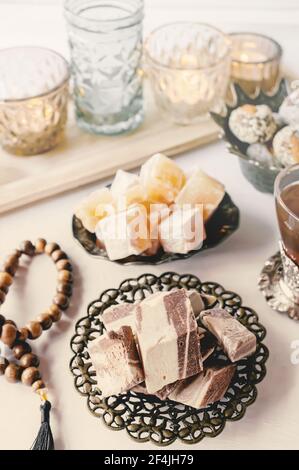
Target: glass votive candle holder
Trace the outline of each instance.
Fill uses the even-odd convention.
[[[71,55],[71,66],[74,85],[74,99],[78,126],[82,129],[95,134],[110,135],[120,134],[137,128],[143,121],[144,116],[143,105],[143,89],[142,56],[144,0],[65,0],[64,4]]]
[[[228,37],[216,28],[205,24],[197,23],[180,22],[165,25],[154,30],[146,40],[144,49],[146,73],[150,80],[157,105],[160,110],[166,113],[176,124],[187,125],[205,117],[207,113],[220,103],[225,96],[229,82],[230,70],[230,42]]]
[[[51,149],[61,141],[67,119],[68,88],[69,82],[69,69],[67,61],[59,54],[49,49],[36,47],[18,47],[0,50],[0,140],[3,148],[16,155],[33,155],[45,152]]]
[[[231,77],[232,81],[238,83],[247,94],[252,95],[256,94],[260,89],[266,92],[270,92],[277,85],[280,75],[280,64],[282,53],[282,48],[275,40],[261,34],[249,33],[232,33],[230,36],[232,40],[232,49],[231,56],[232,60],[231,67]]]

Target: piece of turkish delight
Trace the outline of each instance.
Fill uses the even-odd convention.
[[[170,393],[169,398],[174,401],[199,409],[207,407],[208,405],[220,400],[223,398],[230,384],[235,371],[235,365],[230,365],[222,368],[209,368],[194,377],[181,381],[174,390]]]
[[[102,393],[103,397],[120,394],[129,390],[136,385],[144,381],[144,375],[133,334],[132,329],[127,326],[123,326],[117,332],[113,331],[108,332],[91,342],[88,349],[92,363],[96,371],[97,384]]]
[[[137,204],[125,210],[107,217],[99,222],[96,228],[96,237],[103,242],[108,256],[110,260],[117,260],[129,257],[131,255],[138,255],[150,248],[151,244],[149,237],[147,218],[147,210],[141,205]]]
[[[191,302],[192,308],[196,319],[198,317],[201,312],[202,311],[206,308],[202,297],[196,290],[192,289],[193,290],[188,291],[188,295]]]
[[[166,385],[195,374],[202,370],[202,364],[197,331],[197,325],[189,297],[184,289],[177,289],[172,291],[158,293],[143,300],[136,308],[136,334],[145,373],[146,386],[149,393],[155,393]]]
[[[117,331],[120,327],[125,326],[130,326],[134,334],[135,326],[135,312],[136,304],[128,303],[124,303],[117,305],[113,305],[107,308],[102,314],[101,319],[107,331]]]
[[[109,215],[114,212],[114,199],[111,192],[108,188],[102,188],[91,193],[80,203],[75,212],[76,217],[80,219],[85,229],[92,233],[95,233],[97,224],[101,220]]]
[[[164,155],[162,154],[157,154],[153,156],[141,167],[140,176],[141,183],[147,191],[148,198],[150,202],[171,204],[175,199],[177,195],[185,183],[185,175],[182,169],[173,161]]]
[[[203,210],[202,206],[198,206],[192,207],[188,204],[187,206],[177,207],[171,215],[162,221],[160,225],[160,237],[161,243],[165,252],[185,254],[193,250],[200,248],[206,236],[203,218]]]
[[[238,361],[253,354],[256,350],[256,336],[225,310],[220,308],[215,308],[201,312],[200,317],[203,324],[217,339],[220,345],[231,361],[232,362]]]
[[[138,176],[134,174],[122,170],[118,170],[113,181],[111,188],[111,192],[114,198],[116,205],[118,211],[123,211],[128,207],[135,204],[143,204],[146,206],[148,205],[147,198],[147,194],[145,188],[140,184],[140,180]]]
[[[206,222],[217,208],[225,195],[225,188],[220,182],[208,175],[198,168],[187,181],[185,185],[177,197],[175,201],[177,205],[182,205],[189,204],[193,205],[202,204],[204,207],[204,221]]]

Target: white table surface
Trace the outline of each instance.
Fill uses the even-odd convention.
[[[85,401],[75,390],[68,366],[72,354],[69,345],[77,319],[85,314],[87,305],[105,289],[118,286],[124,278],[135,277],[146,271],[158,274],[168,270],[195,274],[203,280],[213,280],[240,294],[245,304],[255,309],[268,332],[265,342],[270,350],[267,376],[258,387],[258,400],[248,409],[242,421],[227,424],[224,431],[215,439],[206,439],[193,448],[200,449],[279,449],[298,448],[299,409],[298,405],[299,367],[291,364],[291,342],[299,339],[299,325],[269,309],[257,287],[257,278],[265,259],[277,250],[278,236],[273,197],[256,191],[242,176],[236,158],[227,154],[223,143],[219,142],[177,158],[178,163],[186,170],[197,164],[212,175],[222,180],[241,212],[241,228],[228,240],[217,248],[187,260],[155,267],[137,266],[123,267],[104,261],[99,261],[88,257],[72,238],[70,222],[73,209],[79,200],[103,182],[27,207],[0,217],[0,255],[1,259],[24,239],[34,239],[40,236],[60,243],[74,261],[76,280],[72,307],[58,324],[36,341],[34,348],[41,357],[43,376],[51,388],[53,405],[52,426],[57,449],[155,449],[151,444],[138,445],[128,437],[125,431],[116,433],[109,430],[88,412]],[[43,6],[22,1],[16,5],[0,3],[0,47],[24,44],[36,44],[48,46],[66,53],[67,47],[60,7],[54,2]],[[38,398],[23,385],[10,385],[1,377],[0,394],[0,449],[28,449],[38,429],[40,417]],[[299,67],[296,59],[298,47],[298,10],[294,10],[291,15],[265,12],[243,14],[234,10],[213,12],[207,9],[196,11],[198,21],[213,21],[226,30],[257,30],[276,37],[284,45],[286,65],[299,75]],[[17,279],[3,309],[3,314],[23,325],[48,306],[55,284],[55,269],[48,259],[42,257],[32,262],[27,276],[25,268]],[[157,24],[181,18],[194,19],[196,9],[173,9],[153,7],[147,9],[146,29],[150,29]],[[176,441],[169,449],[191,449]]]

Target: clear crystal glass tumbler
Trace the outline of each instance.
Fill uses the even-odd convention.
[[[69,40],[71,55],[71,65],[74,84],[74,96],[77,121],[80,128],[87,131],[98,134],[111,135],[123,133],[135,129],[142,123],[144,115],[143,108],[143,90],[141,65],[142,55],[142,39],[144,8],[144,0],[65,0],[65,15],[67,20]]]

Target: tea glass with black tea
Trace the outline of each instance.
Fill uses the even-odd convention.
[[[299,163],[280,172],[275,183],[275,197],[278,220],[281,236],[281,240],[280,247],[284,274],[281,286],[287,296],[295,303],[299,305]]]

